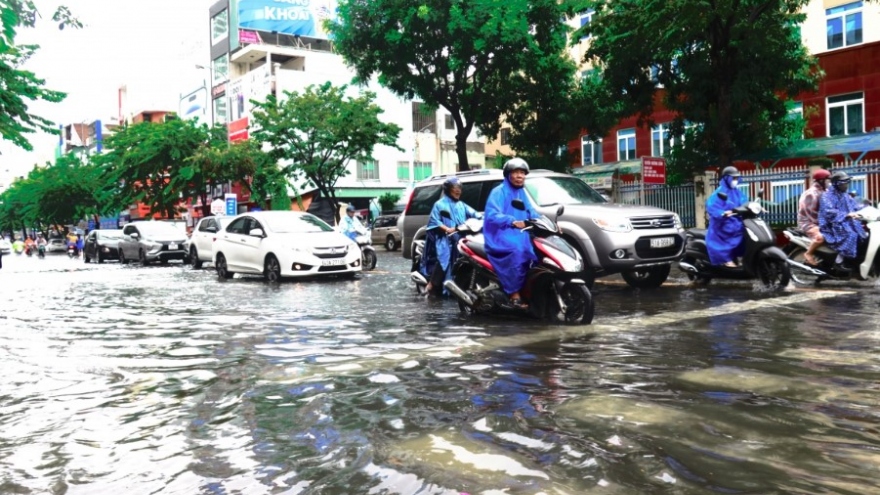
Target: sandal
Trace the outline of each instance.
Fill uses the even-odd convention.
[[[528,308],[528,304],[523,301],[519,298],[513,298],[515,299],[510,299],[509,302],[512,308],[522,310],[527,310]]]
[[[737,266],[737,264],[733,261],[729,261],[725,263],[724,262],[723,266],[729,268],[736,268]]]

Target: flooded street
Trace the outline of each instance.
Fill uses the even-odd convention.
[[[560,327],[512,318],[462,317],[454,301],[418,298],[408,277],[409,261],[379,248],[378,269],[352,281],[330,279],[266,284],[259,277],[219,281],[211,267],[94,265],[55,254],[42,260],[4,255],[0,278],[0,494],[522,494],[741,493],[745,494],[822,493],[859,494],[880,492],[880,289],[872,283],[841,284],[764,293],[745,283],[692,288],[680,273],[659,291],[633,291],[617,279],[601,280],[595,286],[596,316],[591,326]]]

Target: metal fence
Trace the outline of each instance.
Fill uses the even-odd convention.
[[[690,228],[696,225],[694,184],[687,184],[676,186],[645,184],[644,189],[644,204],[661,208],[672,211],[678,214],[686,228]],[[619,182],[617,190],[618,202],[624,204],[642,204],[641,199],[642,195],[640,182]]]

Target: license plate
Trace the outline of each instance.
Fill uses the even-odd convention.
[[[322,265],[325,266],[337,266],[345,264],[345,260],[341,258],[339,259],[330,259],[322,260]]]
[[[664,237],[662,238],[654,238],[650,239],[650,248],[662,248],[669,247],[674,245],[674,237]]]
[[[178,249],[178,244],[174,243],[170,243],[169,246],[169,250],[174,250]]]

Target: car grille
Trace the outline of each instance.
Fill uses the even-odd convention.
[[[319,248],[314,248],[311,253],[318,258],[322,259],[326,259],[341,258],[346,256],[348,248],[345,246],[333,246],[335,247]]]
[[[684,242],[680,236],[676,235],[674,238],[674,245],[662,248],[650,248],[650,241],[651,237],[643,237],[638,239],[635,244],[636,254],[639,258],[647,260],[651,259],[666,258],[678,255],[682,250]],[[662,238],[667,236],[658,236]]]
[[[319,272],[327,272],[344,271],[348,269],[348,267],[344,265],[340,265],[338,266],[321,266],[318,271]]]
[[[673,215],[662,215],[664,216],[640,217],[632,218],[630,219],[633,229],[643,230],[644,229],[667,229],[676,227]]]

